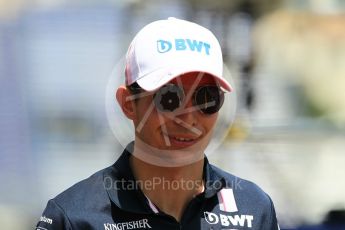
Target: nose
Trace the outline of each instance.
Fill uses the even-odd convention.
[[[198,110],[195,109],[191,99],[188,99],[187,101],[183,103],[183,105],[179,111],[176,117],[191,126],[196,126],[197,124],[197,116]]]

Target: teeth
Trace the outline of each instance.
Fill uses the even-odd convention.
[[[193,140],[194,139],[183,138],[175,137],[173,138],[179,141],[188,142],[189,142]]]

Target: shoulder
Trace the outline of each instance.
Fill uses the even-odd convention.
[[[103,181],[105,171],[112,169],[109,167],[95,173],[88,178],[77,183],[61,193],[54,198],[48,201],[47,205],[35,229],[72,229],[76,223],[83,225],[83,224],[88,222],[87,218],[91,219],[96,218],[97,214],[101,214],[103,210],[107,210],[110,206],[110,203]]]
[[[254,204],[268,206],[269,208],[272,204],[272,202],[269,196],[256,184],[248,180],[239,177],[225,171],[213,165],[211,165],[212,169],[219,175],[225,179],[225,186],[226,188],[230,188],[232,189],[234,194],[238,201],[239,202]]]
[[[109,170],[110,166],[97,172],[93,174],[89,177],[75,184],[58,195],[51,200],[62,209],[65,210],[85,209],[85,208],[106,202],[108,198],[106,191],[104,187],[104,172]]]

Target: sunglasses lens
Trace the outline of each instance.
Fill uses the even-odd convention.
[[[184,96],[182,89],[176,85],[172,84],[168,84],[159,89],[154,96],[154,102],[156,106],[157,109],[162,112],[172,112],[178,108],[179,106],[180,108],[183,98],[183,94]]]
[[[224,94],[220,89],[219,87],[215,86],[204,86],[200,88],[199,88],[195,94],[195,96],[194,100],[195,106],[198,106],[201,111],[205,114],[213,114],[219,111],[222,106],[224,99]]]

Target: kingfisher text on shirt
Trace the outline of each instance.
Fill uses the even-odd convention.
[[[132,221],[119,223],[115,224],[105,223],[104,226],[104,230],[121,230],[140,229],[149,229],[153,228],[148,224],[148,219],[142,219],[140,220]]]

